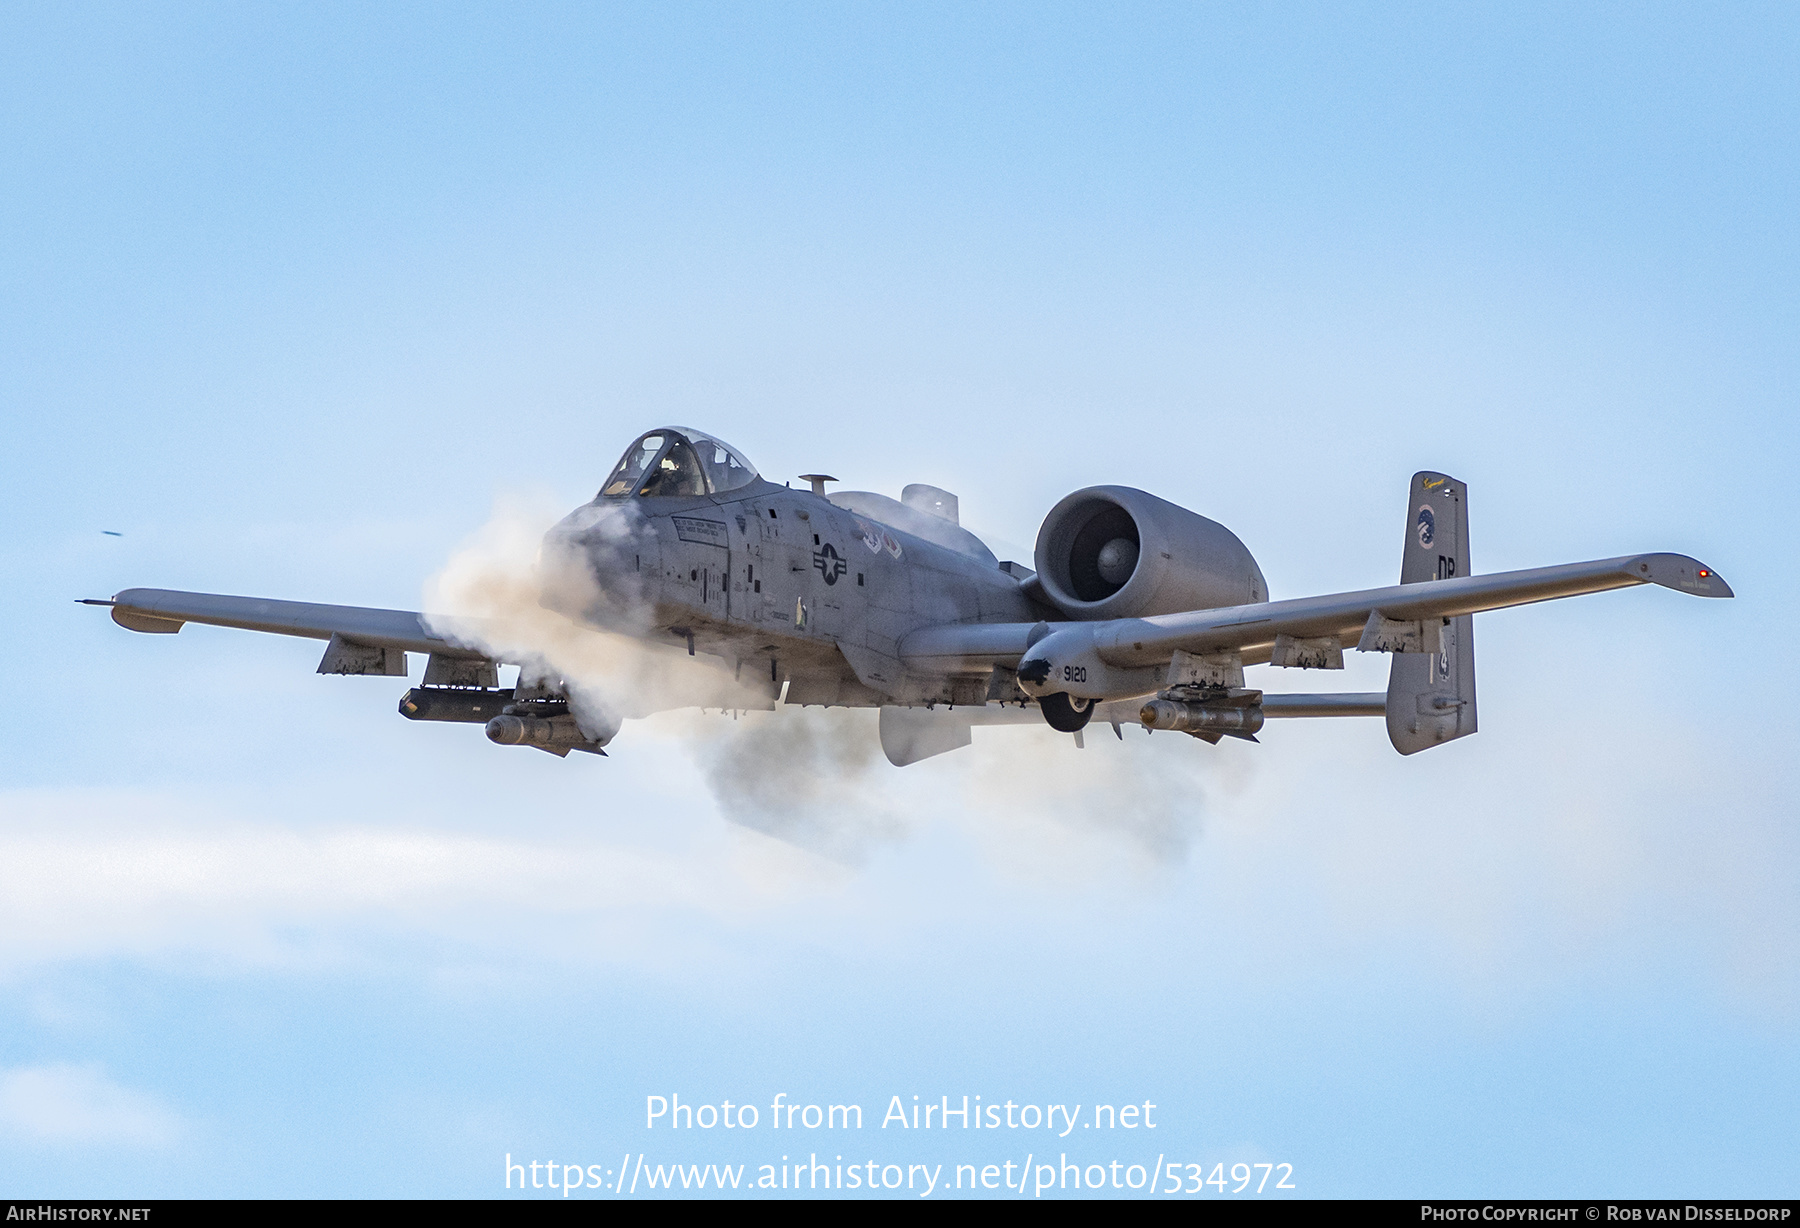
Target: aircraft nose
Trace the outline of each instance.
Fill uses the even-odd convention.
[[[599,500],[577,509],[549,529],[543,537],[538,561],[539,605],[579,622],[608,627],[641,623],[653,595],[646,585],[646,576],[655,574],[655,532],[630,500]]]

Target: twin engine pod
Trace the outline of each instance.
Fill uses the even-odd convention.
[[[1050,511],[1039,531],[1034,556],[1038,579],[1048,600],[1071,619],[1090,620],[1135,617],[1262,602],[1268,590],[1260,569],[1242,541],[1222,525],[1141,490],[1120,486],[1094,486],[1069,494]]]
[[[1264,710],[1258,705],[1236,706],[1213,703],[1199,703],[1159,698],[1145,702],[1139,713],[1140,719],[1148,729],[1179,731],[1215,739],[1222,735],[1251,738],[1264,726]]]

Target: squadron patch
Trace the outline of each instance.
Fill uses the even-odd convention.
[[[1420,505],[1416,525],[1417,539],[1421,548],[1430,548],[1433,544],[1435,537],[1435,514],[1430,505]]]
[[[878,524],[874,524],[859,517],[854,517],[854,522],[861,541],[871,553],[878,554],[884,549],[895,559],[899,559],[903,552],[901,545],[894,537]]]

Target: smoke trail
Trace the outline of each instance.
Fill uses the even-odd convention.
[[[1076,749],[1072,738],[1043,728],[1009,727],[976,731],[975,743],[958,765],[970,811],[986,818],[986,837],[996,856],[1022,868],[1054,866],[1063,869],[1097,855],[1118,855],[1142,865],[1167,866],[1184,862],[1202,833],[1207,801],[1216,790],[1232,788],[1241,758],[1232,747],[1211,747],[1184,735],[1148,736],[1136,729],[1126,729],[1120,742],[1107,726],[1096,723],[1085,732],[1086,749]]]
[[[956,825],[994,860],[1028,876],[1078,877],[1181,864],[1201,837],[1208,797],[1237,786],[1243,756],[1175,734],[1153,739],[1133,730],[1119,743],[1104,725],[1088,732],[1086,750],[1077,749],[1070,737],[1034,726],[976,727],[972,746],[904,768],[891,767],[879,749],[874,711],[785,707],[773,713],[752,713],[736,723],[696,719],[679,727],[721,812],[729,819],[840,862],[855,864],[933,824]]]
[[[607,567],[608,585],[598,583],[589,552],[603,559],[628,545],[637,527],[637,512],[628,504],[583,508],[560,520],[544,498],[503,494],[488,522],[426,584],[425,604],[431,629],[497,660],[521,666],[521,683],[563,682],[572,712],[586,734],[611,736],[621,721],[679,707],[767,707],[768,698],[740,686],[712,658],[688,657],[684,648],[647,638],[654,616],[629,568]],[[603,631],[573,621],[570,615],[602,620],[617,630]],[[545,534],[556,525],[558,537],[545,547]]]
[[[934,821],[962,822],[997,859],[1024,869],[1100,864],[1117,858],[1143,865],[1170,865],[1185,859],[1199,835],[1205,798],[1235,748],[1210,748],[1179,735],[1150,739],[1135,731],[1120,745],[1103,725],[1089,729],[1084,752],[1067,737],[1036,727],[976,728],[974,745],[900,770],[881,754],[873,710],[786,707],[772,711],[768,692],[739,684],[714,658],[686,656],[685,646],[657,643],[652,609],[632,584],[630,566],[606,566],[607,585],[599,585],[589,558],[626,549],[638,527],[632,505],[585,507],[562,519],[543,497],[501,496],[489,521],[430,580],[425,598],[432,627],[501,661],[520,664],[523,680],[561,680],[584,732],[612,735],[621,721],[673,710],[741,709],[741,720],[691,713],[658,724],[685,743],[722,816],[831,860],[854,864]],[[617,631],[598,631],[574,619],[603,619]]]
[[[736,723],[712,719],[687,725],[689,747],[722,814],[732,821],[842,863],[859,864],[878,846],[899,842],[911,831],[917,816],[892,803],[892,795],[877,783],[892,785],[876,733],[876,713],[871,710],[785,706],[769,713],[746,713]]]

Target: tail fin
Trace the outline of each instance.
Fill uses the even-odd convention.
[[[1392,658],[1385,717],[1391,742],[1401,754],[1409,754],[1476,732],[1476,695],[1472,616],[1443,620],[1438,653],[1395,653]],[[1433,581],[1470,573],[1466,484],[1439,473],[1420,472],[1412,480],[1400,583],[1404,584]]]

